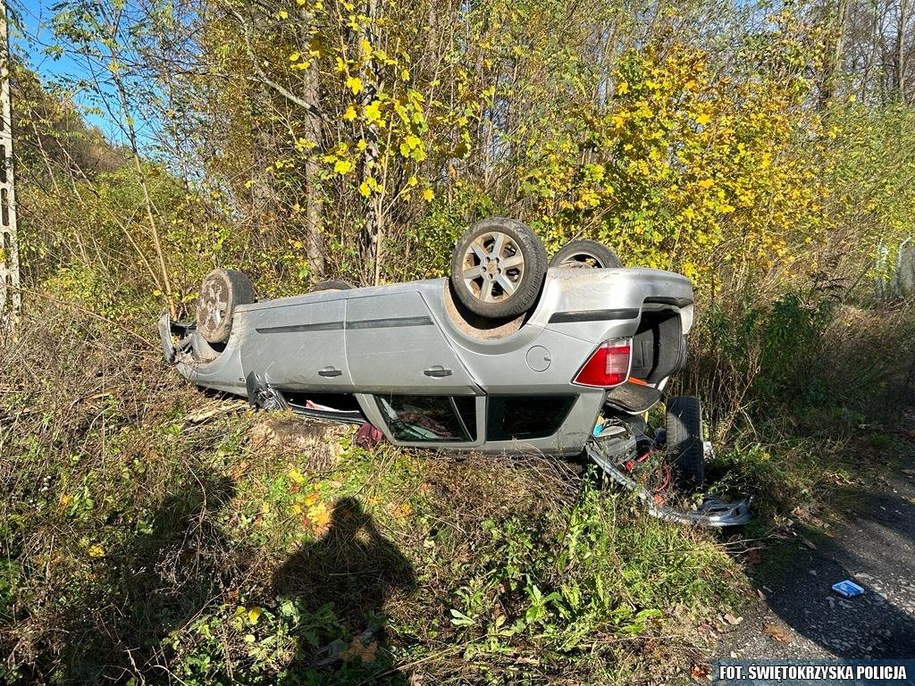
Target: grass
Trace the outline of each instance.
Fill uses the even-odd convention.
[[[743,545],[649,518],[630,496],[601,488],[585,464],[534,457],[443,456],[380,446],[369,452],[352,444],[353,429],[251,411],[242,401],[204,394],[163,366],[154,347],[98,318],[35,304],[18,340],[2,348],[0,408],[0,642],[6,656],[0,669],[4,683],[359,684],[610,684],[689,680],[690,666],[705,663],[716,618],[745,602],[748,583],[729,552]],[[835,402],[772,403],[770,414],[735,429],[720,454],[725,485],[754,495],[758,519],[740,538],[757,538],[796,522],[817,527],[849,485],[880,469],[882,455],[894,445],[885,428],[890,420],[850,400],[861,379],[843,395],[841,370],[829,368],[818,377]],[[893,391],[893,376],[880,371],[858,400]],[[850,337],[856,347],[869,344],[900,322],[884,317],[867,336]],[[857,359],[843,347],[834,359]]]
[[[628,496],[600,488],[581,464],[531,457],[448,456],[400,451],[384,445],[368,452],[352,444],[353,429],[251,411],[238,401],[207,395],[183,382],[149,351],[94,321],[57,309],[38,313],[43,328],[25,323],[23,339],[5,349],[0,420],[0,475],[4,491],[0,535],[0,639],[6,655],[0,677],[6,683],[358,684],[575,683],[651,682],[677,660],[681,672],[702,655],[702,642],[690,628],[739,599],[740,573],[709,535],[648,519]]]

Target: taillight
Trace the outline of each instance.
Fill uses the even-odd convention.
[[[632,338],[615,338],[604,342],[591,356],[576,376],[572,383],[580,385],[596,387],[611,387],[616,386],[626,381],[629,376],[631,357]]]

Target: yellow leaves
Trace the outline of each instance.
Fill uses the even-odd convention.
[[[354,95],[358,95],[364,89],[363,84],[360,78],[352,76],[348,76],[346,80],[346,87],[350,89]]]
[[[258,620],[261,615],[262,611],[260,607],[251,607],[247,612],[247,617],[249,622],[253,625],[257,624]]]
[[[405,502],[399,506],[394,509],[394,514],[397,518],[402,519],[408,518],[412,515],[414,511],[413,506],[409,502]]]
[[[300,60],[301,58],[301,53],[298,52],[294,52],[289,55],[288,61],[292,62],[296,62]]]
[[[335,146],[333,150],[321,157],[322,161],[328,164],[332,164],[334,173],[344,175],[350,172],[354,167],[354,163],[347,158],[349,147],[346,143],[340,143]]]
[[[367,638],[364,644],[361,636],[356,636],[347,648],[340,654],[340,658],[347,663],[353,662],[357,660],[364,665],[370,664],[376,660],[378,648],[378,643]]]
[[[400,73],[400,77],[402,81],[406,82],[409,81],[411,75],[409,69],[405,68],[403,68]]]
[[[317,147],[317,145],[315,141],[305,138],[296,138],[294,145],[296,151],[301,153],[310,151]]]
[[[399,150],[402,157],[412,159],[418,162],[423,161],[426,157],[423,142],[420,138],[413,134],[410,134],[405,137],[400,145]]]
[[[307,510],[307,516],[314,529],[319,530],[325,529],[330,524],[330,513],[326,506],[322,501],[312,506]]]
[[[381,107],[382,103],[378,100],[374,100],[364,107],[363,113],[368,123],[376,126],[381,120]]]
[[[341,175],[345,175],[354,169],[353,163],[348,160],[337,159],[334,165],[334,173]]]
[[[375,178],[371,176],[367,176],[359,186],[359,192],[364,197],[369,197],[373,193],[381,193],[382,188]]]
[[[654,116],[654,112],[649,102],[643,99],[638,101],[636,110],[634,114],[637,119],[647,119]]]
[[[584,166],[585,177],[588,179],[599,183],[604,179],[605,171],[606,171],[604,165],[600,164],[593,164],[589,163]]]
[[[293,467],[288,470],[287,474],[292,482],[299,486],[306,484],[306,479],[297,468]]]
[[[600,203],[600,197],[592,188],[586,188],[580,193],[579,200],[576,204],[577,207],[581,209],[585,209],[598,207]]]
[[[325,48],[322,42],[317,38],[315,38],[309,42],[309,52],[310,56],[319,58],[324,56],[325,52]]]
[[[369,41],[364,38],[360,39],[360,52],[364,60],[370,60],[372,56],[373,52],[372,46]]]

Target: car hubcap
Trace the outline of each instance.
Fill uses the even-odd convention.
[[[559,266],[562,268],[603,268],[604,266],[601,261],[597,256],[587,253],[577,253],[565,259]]]
[[[464,254],[462,277],[467,288],[475,297],[483,302],[499,302],[510,298],[515,292],[522,279],[524,271],[524,258],[520,249],[510,236],[500,232],[487,232],[475,238]]]
[[[210,280],[204,284],[201,290],[201,315],[200,326],[212,331],[216,330],[221,324],[224,318],[228,305],[227,301],[224,296],[225,290],[224,284],[217,280]]]

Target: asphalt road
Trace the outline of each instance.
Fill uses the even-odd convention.
[[[716,658],[915,658],[915,452],[906,458],[888,465],[884,474],[869,484],[859,484],[842,493],[843,518],[821,533],[803,531],[796,540],[760,550],[761,557],[771,556],[776,562],[750,565],[749,573],[762,597],[754,608],[747,608],[738,624],[726,624]],[[833,584],[848,578],[866,589],[863,595],[845,600],[830,589]]]

